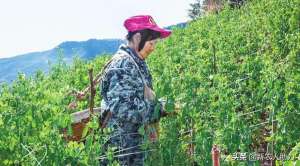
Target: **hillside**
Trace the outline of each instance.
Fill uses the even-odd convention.
[[[171,112],[175,109],[179,111],[177,116],[164,118],[160,123],[160,138],[158,143],[148,145],[154,152],[147,157],[146,165],[189,165],[197,163],[199,165],[212,165],[211,152],[212,147],[215,143],[221,150],[221,165],[239,166],[271,164],[267,157],[278,157],[272,162],[278,165],[285,165],[300,164],[296,159],[300,153],[300,135],[299,131],[300,121],[300,23],[300,0],[253,0],[239,9],[226,8],[218,14],[211,14],[188,24],[185,29],[175,29],[171,37],[159,43],[153,53],[147,61],[152,72],[156,96],[167,98],[167,111]],[[87,72],[88,68],[93,68],[97,74],[110,57],[102,56],[88,62],[76,58],[70,66],[61,61],[51,67],[48,76],[38,71],[31,79],[20,74],[12,86],[2,85],[0,92],[0,165],[98,165],[99,156],[103,154],[102,146],[107,138],[108,128],[99,133],[96,116],[88,125],[89,133],[84,144],[75,142],[66,142],[63,138],[62,129],[67,127],[70,135],[71,121],[67,105],[74,99],[66,94],[74,89],[81,90],[89,83]],[[88,104],[86,100],[80,103],[76,111],[87,108]],[[289,161],[277,158],[282,154],[290,157]],[[105,157],[113,161],[113,154],[110,150]],[[96,95],[96,106],[100,105],[100,96]]]
[[[59,58],[59,54],[63,55],[63,59],[69,64],[72,63],[73,58],[76,56],[85,60],[89,60],[93,59],[98,55],[109,54],[113,54],[118,48],[118,47],[123,41],[119,39],[106,39],[100,40],[94,39],[90,39],[90,40],[79,42],[72,41],[64,42],[52,49],[44,51],[39,52],[35,52],[17,56],[10,58],[6,58],[0,59],[0,82],[7,82],[9,83],[16,79],[18,72],[22,72],[29,76],[39,70],[46,72],[50,71],[49,70],[50,64],[56,64]]]

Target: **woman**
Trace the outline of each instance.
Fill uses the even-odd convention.
[[[143,165],[144,156],[140,146],[143,142],[143,135],[139,134],[138,130],[142,127],[159,120],[164,115],[163,108],[156,112],[154,108],[162,107],[162,104],[156,100],[152,85],[152,78],[145,60],[155,48],[155,44],[159,39],[168,37],[172,32],[158,27],[151,16],[147,15],[140,15],[131,17],[125,20],[124,25],[128,31],[128,35],[126,37],[128,41],[128,45],[121,45],[119,49],[103,73],[105,73],[101,82],[101,95],[103,99],[101,103],[101,107],[109,111],[110,115],[107,122],[107,126],[113,129],[108,145],[112,147],[117,147],[118,151],[122,150],[122,153],[116,154],[121,165],[132,165],[136,166]],[[101,165],[105,165],[104,161]]]

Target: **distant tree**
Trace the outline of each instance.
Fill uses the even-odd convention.
[[[202,6],[203,10],[207,12],[217,12],[221,9],[222,5],[222,0],[204,0]]]
[[[229,0],[228,2],[230,6],[230,7],[234,8],[238,7],[238,8],[242,6],[246,1],[247,0]]]
[[[222,5],[222,0],[196,0],[195,3],[190,4],[191,9],[189,9],[189,17],[194,20],[195,19],[208,12],[217,12],[221,9]]]
[[[204,14],[208,12],[214,12],[218,13],[221,10],[224,3],[228,3],[230,7],[234,8],[239,7],[245,3],[247,1],[245,0],[196,0],[195,3],[191,3],[190,6],[192,8],[187,11],[189,12],[188,14],[190,18],[194,20]]]
[[[202,4],[202,0],[196,0],[196,1],[195,3],[191,3],[190,5],[191,9],[188,10],[188,14],[190,18],[194,20],[202,15],[203,11],[202,11],[203,9],[201,8]]]

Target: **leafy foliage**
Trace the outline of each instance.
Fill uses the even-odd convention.
[[[187,131],[194,128],[194,133],[191,139],[196,144],[196,154],[193,159],[202,165],[211,165],[211,148],[214,143],[221,146],[223,157],[222,164],[231,164],[231,161],[225,161],[225,157],[238,151],[245,152],[256,152],[260,149],[266,150],[266,146],[276,154],[283,153],[288,154],[300,139],[299,129],[300,123],[299,87],[300,77],[299,69],[300,59],[299,41],[300,37],[299,28],[299,1],[295,0],[290,1],[286,0],[260,0],[249,3],[237,10],[226,8],[217,15],[209,15],[189,24],[187,29],[175,31],[172,37],[159,45],[150,62],[159,96],[167,96],[168,100],[181,103],[183,112],[177,118],[164,120],[161,124],[161,147],[162,165],[173,165],[177,163],[188,162],[188,158],[182,160],[186,155],[185,148],[188,144],[183,138],[178,136],[179,131]],[[250,165],[245,162],[240,164]]]

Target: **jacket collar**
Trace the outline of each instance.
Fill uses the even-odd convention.
[[[120,44],[119,50],[125,51],[127,53],[136,61],[136,63],[140,65],[141,66],[145,65],[145,60],[140,58],[136,52],[135,50],[131,49],[128,45],[122,44],[121,46]]]

